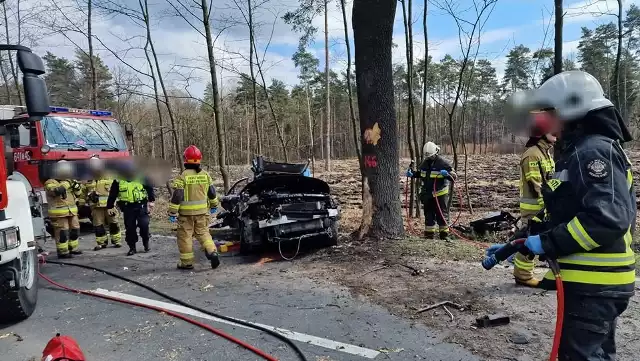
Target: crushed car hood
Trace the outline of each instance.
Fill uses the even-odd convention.
[[[250,196],[258,194],[264,191],[271,191],[287,193],[313,193],[330,194],[330,186],[325,182],[316,178],[307,177],[300,175],[280,174],[282,175],[266,175],[258,178],[246,185],[242,192],[246,192]]]

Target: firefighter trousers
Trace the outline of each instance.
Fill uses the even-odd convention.
[[[535,259],[534,255],[528,256],[517,252],[513,259],[514,265],[513,275],[517,282],[525,284],[532,286],[537,286],[538,281],[534,279]]]
[[[616,348],[615,335],[617,319],[626,309],[629,303],[629,299],[609,298],[567,294],[565,298],[565,314],[559,350],[558,361],[616,361]]]
[[[70,215],[68,216],[51,218],[54,234],[53,236],[56,241],[56,249],[58,255],[66,255],[70,253],[77,253],[79,246],[79,241],[80,225],[77,215]]]
[[[448,195],[440,195],[442,196],[425,198],[423,200],[425,220],[425,237],[429,238],[433,238],[438,231],[441,239],[446,239],[449,233],[448,220],[449,215],[448,202]]]
[[[117,220],[117,216],[110,216],[108,213],[107,208],[103,207],[94,207],[92,210],[92,221],[96,238],[97,246],[107,247],[110,235],[112,245],[119,245],[121,241],[121,234],[120,227]],[[107,233],[106,227],[108,227],[109,232]]]
[[[143,246],[148,249],[150,236],[149,233],[149,214],[146,201],[145,203],[136,203],[123,204],[121,207],[123,214],[125,229],[125,240],[127,244],[131,249],[135,250],[136,244],[138,240],[138,235],[137,230],[139,227],[140,234],[140,238],[142,238]]]
[[[202,249],[208,254],[216,254],[217,250],[215,245],[209,232],[209,214],[202,214],[204,215],[182,216],[178,217],[177,239],[177,243],[180,255],[178,267],[188,267],[193,266],[194,261],[193,244],[194,236],[200,244]]]

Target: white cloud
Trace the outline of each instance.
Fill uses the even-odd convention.
[[[574,2],[566,5],[564,10],[565,14],[564,19],[564,24],[591,21],[598,19],[602,19],[606,21],[612,21],[611,16],[617,16],[618,10],[618,0],[586,0],[584,1]],[[639,4],[640,1],[636,0],[627,0],[623,2],[623,9],[626,10],[632,4]]]

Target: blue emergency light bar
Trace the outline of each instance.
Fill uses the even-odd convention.
[[[88,114],[96,116],[112,116],[113,113],[109,111],[81,109],[75,108],[59,107],[51,106],[50,108],[50,112],[53,113],[79,113]]]

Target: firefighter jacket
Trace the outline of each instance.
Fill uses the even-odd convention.
[[[130,181],[113,179],[108,195],[106,209],[113,209],[117,199],[120,207],[125,207],[130,204],[141,204],[155,201],[154,191],[152,186],[143,181]]]
[[[544,200],[550,226],[547,231],[540,234],[546,257],[559,260],[565,292],[589,296],[629,298],[633,293],[635,278],[635,255],[631,248],[632,234],[636,216],[636,201],[630,162],[617,139],[624,138],[594,134],[587,134],[576,138],[562,150],[557,162],[554,177],[543,188]],[[549,271],[540,286],[554,289],[553,275]],[[607,135],[612,131],[601,131]]]
[[[115,180],[108,178],[101,178],[101,179],[90,181],[86,184],[85,189],[85,195],[87,204],[95,208],[106,208],[109,194],[112,185]]]
[[[441,175],[441,170],[445,170],[449,172],[451,177],[455,178],[455,173],[450,163],[437,154],[436,157],[432,159],[426,159],[421,163],[413,177],[416,178],[422,179],[422,188],[420,194],[421,199],[426,199],[445,195],[449,194],[450,179]],[[435,192],[434,189],[434,182],[435,184]]]
[[[50,179],[45,182],[44,187],[46,192],[48,209],[47,210],[49,217],[55,218],[76,215],[78,214],[77,199],[81,196],[82,188],[79,183],[73,180],[62,180]]]
[[[219,205],[219,201],[216,192],[211,176],[205,170],[187,169],[173,182],[173,192],[169,207],[169,215],[182,215],[186,216],[207,214],[211,208],[215,208]]]
[[[520,164],[520,213],[523,220],[527,220],[532,218],[544,208],[544,202],[541,191],[542,184],[546,183],[550,179],[553,174],[555,165],[550,152],[552,145],[543,138],[542,138],[527,148],[521,157]]]

